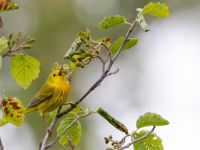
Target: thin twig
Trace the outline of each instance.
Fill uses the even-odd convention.
[[[137,17],[133,22],[129,29],[128,30],[125,36],[124,42],[122,43],[118,51],[113,60],[113,64],[115,62],[122,50],[125,45],[128,41],[130,35],[135,27],[137,23],[136,21]]]
[[[40,150],[45,150],[46,145],[51,133],[51,132],[53,129],[58,119],[57,115],[60,111],[62,107],[59,107],[57,111],[55,116],[54,117],[54,118],[49,127],[47,130],[48,130],[46,133],[46,134],[42,141],[41,146],[39,149]]]
[[[111,62],[112,60],[112,58],[110,50],[107,45],[106,45],[103,43],[100,44],[107,50],[108,56],[106,57],[108,57]]]
[[[153,126],[153,128],[147,133],[143,136],[134,140],[126,145],[122,147],[119,149],[117,150],[123,150],[128,148],[135,143],[142,140],[146,138],[151,134],[154,132],[155,128],[155,126]]]
[[[9,45],[9,49],[4,53],[3,52],[2,57],[10,56],[14,56],[12,55],[15,54],[21,50],[21,47],[26,43],[24,42],[23,42],[17,46],[12,47],[12,46]]]
[[[125,142],[126,138],[131,136],[131,134],[126,134],[120,141],[119,143],[122,144]]]
[[[84,118],[92,114],[97,113],[95,112],[89,112],[89,113],[78,116],[64,129],[60,135],[59,135],[46,146],[45,149],[48,149],[49,148],[54,144],[66,133],[68,129],[72,127],[79,119]]]
[[[118,69],[114,71],[107,74],[106,77],[116,74],[119,72],[119,68],[116,68]]]
[[[68,143],[69,141],[70,150],[74,150],[75,148],[75,144],[74,146],[70,138],[68,137],[67,136]]]
[[[1,16],[0,17],[0,28],[4,27],[3,26],[3,22]]]
[[[105,70],[105,63],[106,63],[103,59],[103,58],[98,55],[94,55],[94,57],[98,58],[102,64],[102,74]]]
[[[86,97],[101,84],[102,81],[106,78],[109,73],[111,68],[116,60],[119,56],[123,48],[127,42],[129,37],[133,30],[137,22],[135,20],[137,19],[135,19],[130,27],[127,32],[125,36],[125,39],[118,50],[117,54],[115,55],[113,59],[110,59],[110,61],[106,68],[105,69],[97,80],[85,93],[85,94],[76,101],[75,101],[74,105],[72,105],[67,109],[64,111],[60,113],[57,113],[54,119],[49,127],[50,130],[52,130],[55,125],[57,120],[66,114],[71,111],[75,108],[76,108],[78,104],[82,102],[85,98]],[[46,146],[47,141],[49,137],[49,133],[47,132],[44,138],[42,144],[42,148],[44,149],[39,149],[41,150],[45,150],[44,148],[48,148],[51,147],[51,143]],[[57,140],[56,138],[55,143]]]
[[[128,30],[125,36],[125,38],[124,42],[123,42],[118,50],[118,51],[113,60],[111,60],[106,69],[102,74],[98,80],[92,85],[84,95],[75,102],[75,105],[72,106],[67,109],[59,114],[58,113],[58,118],[59,118],[66,114],[72,110],[80,103],[84,100],[85,97],[89,95],[92,91],[98,87],[107,75],[109,72],[113,64],[116,60],[121,52],[123,48],[127,42],[129,37],[137,23],[134,19],[132,26],[128,29]]]
[[[4,150],[3,143],[2,145],[1,137],[0,139],[0,150]]]
[[[133,25],[131,23],[126,21],[125,24],[129,25],[129,26]]]

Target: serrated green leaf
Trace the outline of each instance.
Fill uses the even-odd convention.
[[[15,97],[7,97],[3,99],[2,103],[2,107],[3,117],[0,122],[1,122],[0,125],[1,123],[0,127],[2,125],[4,125],[4,123],[8,123],[9,122],[17,126],[19,126],[23,123],[25,116],[25,108],[20,100]]]
[[[168,8],[168,6],[164,4],[162,4],[159,2],[156,3],[152,2],[150,3],[149,3],[145,6],[144,7],[142,11],[142,14],[147,14],[158,17],[163,18],[168,17],[169,13]]]
[[[148,112],[138,118],[136,125],[138,129],[143,127],[152,126],[161,126],[168,125],[169,123],[166,119],[162,118],[159,114]]]
[[[121,122],[117,120],[109,114],[102,108],[99,108],[97,111],[97,113],[103,117],[105,119],[113,126],[119,130],[127,134],[128,134],[128,130],[125,125],[121,123]]]
[[[100,29],[108,29],[120,24],[122,24],[126,22],[126,18],[124,16],[116,15],[117,16],[105,17],[103,18],[98,27]]]
[[[68,113],[70,115],[72,115],[77,116],[85,113],[85,111],[82,107],[78,105],[78,106]],[[49,123],[51,123],[55,115],[57,110],[53,110],[55,111],[49,112],[48,124]],[[70,106],[70,103],[73,104],[73,102],[68,102],[69,104],[63,105],[61,111],[61,112],[69,108]]]
[[[117,41],[114,42],[111,48],[111,52],[114,54],[117,53],[117,52],[124,41],[124,37],[120,37]],[[127,43],[125,45],[122,50],[126,50],[131,48],[137,44],[138,40],[137,38],[132,38],[128,39]]]
[[[0,55],[5,51],[8,49],[8,39],[6,37],[2,36],[1,38],[0,36]]]
[[[35,80],[37,78],[40,71],[39,66],[40,66],[40,62],[35,58],[30,56],[21,54],[16,54],[18,55],[13,56],[11,63],[11,73],[13,78],[19,85],[25,89],[29,87],[33,80]]]
[[[146,32],[150,31],[150,28],[145,19],[143,15],[139,13],[137,19],[136,20],[138,24],[139,22],[140,27]]]
[[[59,140],[59,142],[60,144],[68,147],[72,144],[75,146],[78,145],[79,142],[81,137],[82,132],[81,125],[79,121],[77,121],[77,122],[73,124]],[[65,118],[59,123],[59,125],[57,129],[57,135],[61,134],[64,129],[75,119],[75,116],[71,114],[67,114]]]
[[[76,146],[79,142],[81,137],[82,132],[81,125],[79,121],[78,121],[70,127],[64,135],[60,138],[59,143],[63,145],[68,147],[70,145],[69,141],[69,139],[71,143]],[[76,108],[71,111],[67,114],[66,114],[64,119],[60,122],[58,127],[57,130],[57,135],[61,134],[64,129],[69,125],[72,123],[72,122],[77,116],[85,113],[85,111],[82,107],[78,106]],[[49,115],[48,122],[51,122],[53,119],[55,115],[56,111],[52,111],[54,112],[50,112]],[[63,105],[61,111],[63,111],[69,108],[72,102],[67,102],[70,104]]]
[[[0,127],[3,126],[9,122],[3,117],[4,118],[0,118]]]
[[[134,144],[134,150],[162,150],[164,149],[162,144],[162,140],[154,133],[152,134],[151,134],[145,138],[135,143]],[[137,139],[141,137],[146,135],[149,131],[141,131],[138,133],[134,132],[133,137],[134,135],[134,139]]]

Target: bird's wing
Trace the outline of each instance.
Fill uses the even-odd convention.
[[[42,103],[47,100],[48,100],[52,97],[54,92],[54,88],[49,86],[50,85],[45,84],[35,96],[27,106],[27,108],[35,107],[36,106]]]

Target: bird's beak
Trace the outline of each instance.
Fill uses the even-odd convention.
[[[59,76],[62,76],[63,74],[62,65],[59,71]]]

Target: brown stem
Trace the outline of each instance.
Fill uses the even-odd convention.
[[[127,32],[125,36],[125,39],[118,50],[117,54],[115,55],[113,59],[110,59],[110,61],[108,65],[107,66],[104,71],[99,78],[85,93],[85,94],[76,101],[75,101],[74,105],[72,105],[67,109],[60,113],[58,111],[54,119],[49,127],[50,130],[52,130],[56,123],[58,119],[62,117],[66,114],[71,111],[75,108],[76,108],[78,104],[82,102],[85,98],[86,97],[101,84],[104,79],[106,78],[110,71],[114,63],[119,56],[123,48],[127,42],[129,38],[129,37],[133,30],[136,24],[137,24],[136,19],[135,19],[130,27]],[[48,130],[42,142],[42,145],[40,150],[45,150],[47,142],[49,138],[49,135]]]
[[[22,45],[26,44],[24,43],[26,42],[23,42],[17,46],[11,47],[10,45],[9,48],[6,52],[2,54],[2,57],[11,56],[14,54],[15,54],[21,50]]]
[[[135,143],[142,140],[146,138],[151,134],[154,132],[155,128],[155,126],[153,126],[153,128],[147,133],[143,136],[134,140],[126,145],[122,147],[119,149],[117,150],[123,150],[128,148]]]
[[[0,139],[0,150],[4,150],[3,143],[2,145],[1,137]]]
[[[107,75],[109,72],[113,64],[119,56],[119,55],[121,52],[123,48],[127,42],[130,35],[134,28],[137,23],[134,19],[132,26],[129,29],[125,36],[125,38],[124,42],[123,42],[118,50],[118,51],[113,60],[111,60],[106,69],[102,74],[98,80],[94,83],[84,95],[75,102],[75,105],[72,106],[67,109],[59,114],[58,113],[58,118],[59,118],[66,114],[75,108],[79,103],[83,101],[85,97],[89,95],[92,91],[98,87]]]
[[[40,147],[39,150],[45,150],[46,149],[46,145],[51,133],[50,133],[53,129],[56,124],[56,123],[58,119],[57,115],[60,111],[62,107],[59,107],[54,118],[49,127],[47,130],[45,137],[43,139]]]
[[[66,127],[65,128],[61,133],[60,135],[59,135],[48,144],[45,149],[47,149],[51,147],[53,145],[66,133],[68,129],[72,127],[76,122],[82,118],[84,118],[96,112],[89,112],[89,113],[82,115],[78,116]]]
[[[0,17],[0,28],[4,27],[3,26],[3,22],[1,16]]]

